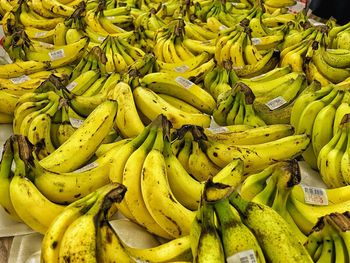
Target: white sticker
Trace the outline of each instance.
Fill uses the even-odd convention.
[[[288,11],[291,13],[298,13],[302,11],[304,8],[305,10],[305,3],[303,3],[299,1],[297,1],[296,4],[288,8]]]
[[[74,128],[78,128],[83,124],[84,120],[80,119],[78,119],[70,117],[69,119],[71,124]]]
[[[224,25],[221,25],[219,28],[219,30],[223,31],[224,30],[228,29],[228,27]]]
[[[288,102],[281,96],[280,96],[278,97],[277,97],[271,100],[265,104],[270,110],[274,110],[279,108]]]
[[[65,53],[63,49],[59,49],[59,50],[52,51],[48,53],[50,57],[51,61],[54,61],[65,57]]]
[[[236,2],[232,2],[233,7],[234,6],[237,6],[241,4],[241,3]]]
[[[258,45],[262,43],[262,40],[259,38],[251,38],[252,44],[254,45]]]
[[[39,32],[35,33],[35,37],[41,37],[46,36],[47,32],[43,31],[41,32]]]
[[[318,205],[328,205],[328,197],[325,189],[321,188],[314,187],[308,186],[303,186],[302,184],[302,188],[304,192],[304,199],[305,203],[309,204]]]
[[[74,173],[78,173],[87,171],[92,169],[96,167],[98,167],[98,163],[94,162],[89,164],[88,164],[83,167],[80,168],[74,171]]]
[[[314,26],[323,26],[326,24],[317,21],[313,19],[308,19],[309,22]]]
[[[30,77],[26,75],[23,75],[18,77],[12,78],[10,78],[10,81],[14,84],[20,84],[25,82],[31,79],[30,78]]]
[[[229,129],[226,127],[218,127],[214,128],[208,128],[209,132],[210,130],[211,132],[216,134],[221,133],[229,132]]]
[[[106,18],[109,20],[115,20],[116,17],[114,16],[107,16]]]
[[[257,263],[257,261],[255,255],[254,250],[246,250],[233,255],[233,256],[228,257],[226,260],[227,263]]]
[[[67,90],[72,91],[78,84],[78,83],[74,81],[70,83],[66,86],[66,88]]]
[[[104,41],[106,37],[100,36],[98,37],[98,41],[103,42]]]
[[[178,77],[177,78],[176,76],[175,81],[186,89],[189,89],[193,84],[194,86],[194,83],[187,79],[180,76]]]
[[[49,43],[43,42],[39,42],[39,45],[42,47],[46,47],[50,48],[54,47],[54,45]]]
[[[189,68],[190,67],[186,65],[182,65],[182,66],[175,67],[174,70],[176,72],[182,73],[186,72]]]
[[[2,158],[3,147],[4,148],[2,144],[0,147],[0,162]]]

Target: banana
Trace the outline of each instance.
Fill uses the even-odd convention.
[[[44,7],[42,1],[40,0],[31,0],[30,5],[31,9],[38,14],[44,17],[49,18],[53,18],[58,17],[58,16],[49,10]]]
[[[0,90],[0,101],[1,107],[0,112],[3,113],[7,114],[12,116],[13,115],[16,108],[16,105],[19,98],[18,96],[14,95],[4,91]]]
[[[191,223],[194,218],[194,213],[183,206],[176,200],[170,189],[167,181],[166,164],[163,154],[164,142],[163,136],[167,136],[162,131],[163,127],[159,129],[152,149],[144,161],[141,176],[141,185],[142,195],[147,208],[154,219],[164,230],[174,237],[178,237],[188,235],[190,231],[190,227]],[[167,121],[161,117],[162,121]],[[157,186],[157,191],[153,188]]]
[[[62,16],[67,17],[71,16],[74,12],[75,10],[74,8],[61,3],[57,0],[41,0],[43,7],[49,10],[53,13]]]
[[[244,161],[245,173],[251,173],[262,169],[268,165],[273,163],[279,160],[283,160],[293,158],[299,155],[308,147],[310,140],[306,134],[300,135],[292,135],[270,142],[253,145],[233,145],[229,146],[211,141],[203,141],[206,146],[206,152],[208,156],[214,163],[220,167],[224,167],[226,165],[233,159],[240,158]],[[277,151],[272,149],[280,149]]]
[[[99,190],[98,198],[91,208],[71,223],[66,230],[61,240],[61,245],[59,249],[59,262],[64,262],[68,257],[71,262],[98,262],[97,260],[99,256],[97,249],[97,244],[99,238],[101,237],[98,232],[101,224],[104,222],[103,218],[107,215],[114,202],[119,203],[127,190],[124,186],[117,184],[109,184]]]
[[[19,155],[23,155],[22,151],[25,151],[22,146],[25,145],[25,138],[21,136],[17,136],[13,138],[14,158],[16,165],[16,169],[13,177],[10,183],[9,190],[11,201],[17,214],[25,224],[26,224],[34,230],[40,233],[45,233],[48,228],[56,216],[62,212],[65,206],[58,205],[52,202],[45,197],[26,176],[26,170],[24,162]],[[31,210],[26,208],[31,207]],[[46,215],[43,218],[43,213]]]
[[[315,119],[312,129],[312,139],[311,139],[314,152],[316,157],[317,157],[323,146],[329,142],[333,136],[333,130],[328,128],[333,126],[333,124],[337,108],[340,104],[343,98],[344,94],[340,92],[333,100],[318,113]]]
[[[54,220],[50,226],[47,230],[41,244],[41,258],[42,262],[46,262],[59,263],[59,252],[61,244],[61,240],[66,230],[69,226],[73,222],[89,210],[96,201],[98,197],[96,192],[94,192],[89,195],[67,206]]]
[[[242,67],[234,68],[234,69],[239,77],[243,77],[248,78],[254,77],[260,75],[269,71],[275,67],[277,63],[279,55],[279,53],[272,50],[265,54],[262,59],[255,64],[253,65],[246,65]]]
[[[96,82],[96,80],[100,77],[100,73],[96,70],[89,70],[85,72],[84,72],[79,76],[67,85],[66,88],[68,90],[72,93],[76,95],[81,95],[87,91],[92,84]]]
[[[318,112],[323,109],[326,105],[332,101],[338,93],[338,90],[334,89],[325,96],[308,104],[304,109],[300,117],[299,122],[296,129],[296,134],[305,133],[310,136],[312,135],[312,128],[316,117]],[[317,157],[316,157],[311,144],[309,146],[303,154],[303,157],[305,160],[311,167],[316,168],[317,166]]]
[[[151,127],[150,132],[143,144],[135,151],[132,153],[125,164],[122,182],[126,186],[128,190],[123,201],[129,209],[136,221],[141,225],[145,227],[148,231],[164,238],[171,239],[171,235],[170,235],[160,227],[151,215],[146,206],[142,196],[141,180],[141,175],[143,167],[144,162],[153,145],[157,132],[157,127]]]
[[[200,54],[177,63],[166,63],[159,60],[157,60],[157,63],[160,69],[160,71],[167,72],[165,71],[176,72],[186,72],[191,71],[197,68],[204,63],[208,61],[210,57],[209,53],[205,52],[204,52]]]
[[[19,61],[12,63],[8,64],[0,65],[0,78],[5,78],[7,79],[19,77],[25,75],[27,75],[52,68],[52,64],[48,62],[32,61]]]
[[[271,208],[261,204],[257,204],[253,202],[248,202],[242,199],[236,191],[229,198],[230,203],[237,209],[241,216],[243,222],[253,233],[256,237],[263,251],[267,261],[300,262],[313,262],[307,251],[299,240],[295,238],[295,236],[281,216]]]
[[[319,166],[318,166],[322,180],[326,183],[326,185],[332,188],[339,187],[347,185],[342,176],[341,169],[341,162],[342,158],[347,146],[348,136],[348,130],[345,122],[341,127],[341,129],[337,132],[341,134],[336,142],[334,142],[333,138],[330,141],[328,146],[333,145],[332,149],[330,151],[322,150],[320,151],[319,158],[317,161]],[[337,133],[334,137],[338,138]]]
[[[127,252],[134,258],[138,260],[154,262],[180,262],[187,260],[191,260],[192,256],[190,252],[190,238],[187,234],[187,236],[179,237],[155,247],[145,249],[135,248],[124,245]]]
[[[215,101],[210,94],[189,80],[177,75],[169,73],[160,73],[152,73],[147,75],[141,79],[141,85],[142,85],[156,92],[167,94],[178,98],[183,100],[187,102],[198,109],[206,113],[210,114],[215,107]]]
[[[49,67],[52,68],[63,67],[61,66],[67,65],[81,58],[88,44],[89,40],[87,37],[85,37],[74,43],[63,46],[53,50],[48,50],[44,52],[42,51],[27,51],[26,54],[27,59],[35,61],[44,63],[48,63]]]
[[[239,37],[232,45],[229,51],[233,67],[242,67],[246,65],[244,59],[243,51],[244,47],[244,42],[246,37],[246,33],[242,32]]]
[[[230,258],[238,253],[249,250],[252,250],[254,256],[257,262],[265,262],[265,258],[261,248],[254,234],[250,231],[248,227],[243,224],[239,216],[237,216],[238,212],[231,209],[233,209],[228,200],[224,199],[214,205],[220,226],[219,228],[221,233],[223,246],[226,258]]]
[[[211,140],[229,145],[233,145],[237,144],[241,145],[252,144],[257,144],[261,143],[270,142],[284,137],[292,135],[294,133],[294,129],[291,125],[283,124],[276,124],[274,125],[270,125],[254,128],[239,132],[229,132],[231,131],[216,133],[214,134],[206,132],[207,137]]]
[[[110,131],[114,122],[117,109],[117,104],[112,101],[105,101],[94,110],[87,118],[84,122],[68,140],[57,149],[57,150],[47,157],[41,160],[40,163],[44,168],[54,172],[69,172],[78,168],[88,160],[92,155],[104,138]],[[75,153],[79,150],[79,154]]]
[[[203,184],[202,184],[189,175],[188,173],[173,153],[171,149],[171,144],[166,138],[164,141],[164,156],[166,164],[167,169],[167,173],[169,185],[176,199],[183,205],[187,208],[192,210],[196,210],[199,206],[200,198],[203,188]]]
[[[180,99],[176,98],[172,96],[160,93],[158,93],[156,94],[168,103],[173,106],[180,110],[190,113],[194,113],[201,114],[201,111],[184,101]]]
[[[12,219],[17,221],[21,221],[20,217],[17,214],[11,200],[10,195],[10,185],[13,175],[11,172],[11,166],[13,162],[13,155],[14,155],[12,147],[12,139],[13,137],[8,138],[3,146],[3,149],[1,161],[0,166],[0,187],[1,191],[0,194],[1,198],[0,205],[2,206],[6,213],[10,215]]]
[[[179,128],[185,124],[191,124],[200,126],[205,127],[209,127],[210,121],[210,117],[204,114],[190,113],[180,110],[168,103],[157,95],[156,93],[149,89],[141,87],[138,87],[134,89],[133,93],[136,105],[139,111],[141,111],[148,119],[152,120],[156,118],[160,114],[165,115],[172,123],[175,128]]]
[[[214,207],[206,202],[201,205],[200,211],[201,217],[201,222],[199,228],[198,238],[196,252],[194,255],[194,262],[211,262],[215,263],[224,262],[225,258],[224,249],[218,232],[215,225],[215,216]]]
[[[12,124],[13,120],[13,116],[5,113],[0,112],[0,124]]]
[[[290,51],[283,56],[281,61],[280,63],[281,67],[283,67],[287,65],[290,65],[291,66],[293,71],[298,72],[303,72],[304,59],[303,59],[306,52],[311,42],[312,41],[309,41],[295,49],[291,51]]]
[[[194,40],[187,38],[183,40],[183,42],[184,46],[191,52],[196,55],[197,54],[199,54],[203,52],[207,52],[211,54],[214,54],[215,52],[215,40],[208,40],[202,41]]]
[[[124,82],[119,82],[113,90],[113,95],[111,95],[111,98],[117,101],[118,105],[118,109],[116,118],[115,123],[116,127],[123,137],[127,137],[127,138],[136,136],[141,133],[145,126],[142,122],[137,111],[132,93],[131,87]]]

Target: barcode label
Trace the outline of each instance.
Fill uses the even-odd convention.
[[[107,16],[106,18],[109,20],[113,20],[117,17],[113,16]]]
[[[224,25],[221,25],[219,28],[220,32],[221,31],[228,29],[228,27]]]
[[[103,42],[104,41],[106,37],[99,36],[98,39],[98,41]]]
[[[325,26],[325,24],[317,21],[313,19],[308,19],[309,22],[314,26]]]
[[[50,57],[51,61],[54,61],[65,57],[65,53],[63,49],[58,49],[60,50],[56,50],[48,53]]]
[[[194,83],[187,79],[180,76],[178,77],[177,78],[176,76],[175,81],[186,89],[189,89],[193,84],[194,86]]]
[[[258,45],[262,43],[262,40],[259,38],[252,38],[251,40],[253,45]]]
[[[257,263],[257,262],[254,251],[252,250],[246,250],[233,255],[234,256],[231,256],[226,259],[227,263]]]
[[[176,72],[182,73],[185,72],[189,69],[189,66],[185,65],[183,65],[181,66],[175,67],[174,70]]]
[[[321,188],[314,187],[308,186],[302,186],[302,188],[304,192],[304,199],[305,203],[309,204],[320,205],[328,205],[328,197],[325,189]]]
[[[31,79],[30,78],[30,77],[26,75],[23,75],[18,77],[12,78],[9,80],[14,84],[20,84],[25,82]]]
[[[67,90],[72,91],[78,84],[78,83],[74,81],[70,83],[66,86],[66,88]]]
[[[278,97],[277,97],[271,100],[265,104],[270,110],[274,110],[279,108],[288,102],[281,96],[280,96]]]
[[[39,32],[35,33],[35,37],[41,37],[46,36],[47,32],[41,31],[43,32]]]
[[[232,5],[235,6],[240,5],[242,3],[232,2]]]
[[[216,134],[221,133],[229,132],[229,129],[226,127],[218,127],[214,128],[208,128],[209,132],[210,130],[211,132]]]
[[[78,173],[87,171],[92,169],[98,167],[98,163],[94,162],[89,164],[88,164],[83,167],[80,168],[74,171],[74,173]]]
[[[78,128],[83,124],[84,120],[80,119],[78,119],[70,117],[69,119],[71,124],[74,128]]]

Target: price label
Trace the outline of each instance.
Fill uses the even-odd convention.
[[[65,57],[65,53],[63,49],[59,49],[59,50],[52,51],[48,53],[50,57],[51,61],[54,61]]]
[[[217,134],[222,133],[229,132],[229,129],[226,127],[218,127],[214,128],[209,128],[207,129],[213,133]]]
[[[228,29],[228,27],[224,25],[221,25],[219,28],[220,32],[221,31]]]
[[[66,88],[67,90],[72,91],[78,84],[78,83],[74,81],[70,83],[66,86]]]
[[[80,119],[72,118],[70,117],[69,119],[71,124],[74,128],[78,128],[83,124],[84,120]]]
[[[0,162],[2,160],[3,146],[2,144],[0,147]]]
[[[74,173],[78,173],[87,171],[92,169],[98,167],[98,163],[94,162],[89,164],[88,164],[83,167],[80,168],[74,171]]]
[[[258,45],[262,43],[262,40],[259,38],[252,38],[251,40],[253,45]]]
[[[189,89],[193,84],[194,86],[194,83],[187,79],[180,76],[178,77],[177,78],[176,76],[175,81],[186,89]]]
[[[314,187],[308,186],[302,186],[302,188],[304,192],[304,199],[305,203],[309,204],[318,205],[328,205],[328,197],[325,189],[321,188]]]
[[[254,251],[252,250],[246,250],[233,255],[234,256],[231,256],[226,259],[227,263],[257,263],[257,262]]]
[[[41,32],[37,32],[35,33],[35,37],[41,37],[46,36],[47,32],[43,31]]]
[[[98,41],[103,42],[104,41],[106,37],[99,36],[98,39]]]
[[[109,20],[115,20],[116,17],[114,16],[107,16],[106,18]]]
[[[271,100],[265,104],[270,110],[274,110],[279,108],[288,102],[281,96],[280,96],[278,97],[277,97]]]
[[[184,65],[176,67],[174,69],[175,72],[183,73],[186,72],[189,68],[187,65]]]
[[[12,78],[10,80],[12,83],[17,85],[18,84],[24,83],[25,82],[31,79],[30,78],[30,77],[26,75],[23,75],[18,77]]]

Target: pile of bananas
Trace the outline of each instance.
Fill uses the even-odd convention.
[[[4,143],[0,171],[0,204],[13,219],[23,222],[36,231],[45,235],[42,246],[42,262],[265,262],[346,262],[348,225],[350,170],[350,69],[349,23],[339,27],[333,18],[324,25],[312,25],[304,13],[293,14],[286,12],[295,0],[239,0],[188,0],[163,2],[158,0],[0,0],[0,11],[5,37],[2,44],[13,62],[0,66],[0,123],[12,124],[14,134]],[[165,242],[157,247],[146,249],[130,247],[118,235],[109,222],[116,211]],[[319,172],[321,180],[331,189],[314,188],[304,185],[298,163],[302,159]]]

